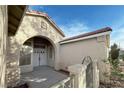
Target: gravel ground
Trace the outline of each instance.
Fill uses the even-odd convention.
[[[100,83],[100,88],[124,88],[124,81],[111,81],[111,83],[107,84]]]
[[[110,83],[106,84],[104,83],[100,83],[100,88],[124,88],[124,77],[123,79],[121,78],[115,77],[111,77]]]

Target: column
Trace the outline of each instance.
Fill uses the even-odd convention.
[[[6,87],[5,80],[6,65],[6,61],[7,47],[8,47],[7,44],[7,40],[8,32],[7,34],[8,30],[8,21],[7,6],[5,5],[1,5],[0,8],[0,87]]]

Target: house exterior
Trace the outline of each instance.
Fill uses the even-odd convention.
[[[101,29],[91,32],[68,38],[65,39],[59,42],[60,44],[60,64],[61,69],[67,70],[67,68],[69,65],[73,65],[77,63],[82,63],[83,59],[87,56],[90,56],[91,57],[93,61],[97,61],[98,62],[98,66],[100,73],[100,81],[103,82],[109,82],[109,77],[106,77],[104,74],[107,73],[108,76],[110,75],[110,69],[109,64],[103,63],[105,62],[103,61],[108,59],[109,47],[110,38],[110,34],[112,30],[111,28],[107,27],[102,29]]]
[[[9,52],[10,48],[9,45],[10,47],[9,37],[14,35],[18,29],[18,28],[21,23],[21,21],[25,12],[27,8],[24,4],[24,6],[13,6],[1,5],[0,8],[0,87],[7,87],[7,81],[11,80],[13,81],[15,77],[12,77],[13,72],[16,72],[17,65],[15,65],[11,64],[11,60],[9,63],[9,54],[10,56]],[[13,73],[16,74],[17,79],[19,75],[19,74]]]
[[[15,54],[20,52],[20,49],[22,54],[19,55],[15,55],[14,59],[15,58],[17,58],[17,61],[20,60],[21,72],[27,71],[26,72],[32,71],[34,66],[45,65],[49,65],[49,66],[57,68],[55,65],[56,63],[57,65],[57,56],[60,55],[56,52],[58,52],[57,47],[58,47],[57,44],[64,36],[63,32],[58,28],[48,16],[47,14],[43,13],[36,12],[32,11],[33,12],[27,12],[23,19],[22,24],[21,23],[20,27],[15,36],[10,39],[11,40],[10,42],[14,41],[12,42],[18,42],[14,44],[18,44],[18,45],[21,48],[15,48]],[[25,58],[26,56],[27,55],[29,64],[26,63],[26,60],[24,60],[24,56]],[[42,59],[39,63],[39,58]],[[11,44],[11,45],[15,46],[17,46],[17,45]],[[28,58],[29,60],[30,58],[30,62],[29,62]],[[28,53],[25,52],[29,51],[28,52]],[[41,50],[40,48],[41,46]],[[21,57],[19,56],[21,55]],[[24,63],[21,63],[22,62]],[[34,62],[36,63],[33,63]],[[24,65],[21,65],[22,64]]]
[[[2,66],[1,64],[2,69],[4,67],[4,70],[2,74],[1,72],[1,77],[3,73],[7,75],[2,76],[1,79],[1,87],[14,86],[20,81],[20,74],[25,73],[33,71],[35,67],[49,66],[50,67],[54,68],[55,70],[59,70],[70,71],[70,69],[68,69],[69,66],[77,64],[82,64],[82,60],[87,56],[91,57],[93,61],[98,61],[98,65],[100,73],[100,80],[103,82],[110,80],[108,76],[107,78],[103,75],[110,72],[109,64],[106,65],[102,60],[103,60],[107,59],[108,55],[108,51],[110,39],[110,33],[112,29],[108,27],[101,29],[88,33],[68,38],[64,38],[65,36],[61,29],[55,24],[49,16],[45,13],[33,11],[29,11],[25,13],[25,15],[24,16],[23,14],[25,10],[23,10],[23,12],[17,14],[22,14],[23,18],[21,21],[20,25],[18,25],[18,29],[16,29],[15,33],[13,30],[14,27],[9,24],[8,25],[6,20],[5,23],[1,24],[0,25],[3,29],[1,29],[4,33],[0,35],[5,35],[5,41],[7,42],[0,45],[5,45],[0,49],[0,51],[6,52],[8,53],[3,53],[0,58]],[[0,13],[4,13],[0,20],[4,21],[6,18],[4,17],[8,17],[7,11],[6,12],[1,9],[3,9],[7,10],[8,6],[0,6],[0,9],[1,7]],[[7,26],[9,27],[9,31],[11,29],[12,32],[8,34],[7,30]],[[12,21],[16,19],[10,18],[9,17],[9,21]],[[7,54],[7,58],[1,57]],[[6,81],[5,80],[8,82],[4,82],[4,85],[2,85],[2,81]],[[7,64],[6,65],[5,68],[3,64]],[[6,60],[2,61],[2,59],[3,58]],[[18,9],[18,6],[15,7]],[[21,8],[22,10],[22,5]],[[5,14],[6,16],[3,15]]]

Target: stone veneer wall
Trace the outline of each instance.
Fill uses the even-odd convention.
[[[59,34],[53,26],[44,18],[36,16],[29,15],[25,15],[21,24],[19,28],[19,29],[14,37],[9,37],[9,45],[10,49],[9,47],[8,59],[7,68],[6,79],[8,87],[12,87],[16,86],[17,83],[20,82],[20,72],[19,61],[20,53],[20,49],[24,42],[30,38],[34,37],[35,36],[42,36],[49,40],[53,45],[55,49],[55,69],[59,69],[58,65],[59,55],[58,49],[59,51],[58,44],[59,46],[58,42],[63,38],[63,36]],[[42,29],[41,26],[41,21],[45,22],[47,25],[47,29]]]
[[[7,60],[6,69],[7,67],[6,74],[6,82],[7,80],[6,84],[7,82],[7,87],[13,87],[19,82],[20,78],[20,71],[19,64],[17,60],[18,59],[20,59],[16,57],[19,57],[16,55],[19,55],[19,51],[16,50],[20,49],[18,47],[18,45],[15,41],[14,37],[9,37],[9,44],[8,42],[9,47],[7,57],[8,55]]]

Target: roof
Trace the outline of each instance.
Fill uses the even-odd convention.
[[[63,32],[55,23],[48,15],[49,14],[43,13],[45,12],[33,11],[27,11],[26,14],[29,15],[38,16],[46,18],[55,28],[64,38],[65,36]]]
[[[105,28],[100,29],[90,32],[83,34],[82,34],[75,36],[67,38],[59,42],[61,42],[71,40],[80,38],[89,36],[97,34],[106,32],[111,31],[113,30],[109,27],[105,27]]]
[[[8,5],[8,32],[9,36],[11,36],[15,35],[15,34],[17,31],[20,25],[24,15],[27,9],[27,6],[25,5]]]

